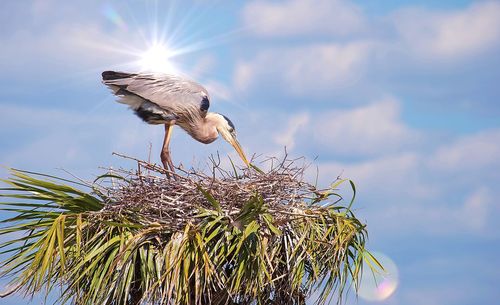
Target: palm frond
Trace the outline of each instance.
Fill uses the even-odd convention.
[[[215,179],[215,172],[207,175],[197,171],[186,172],[175,180],[169,180],[157,175],[140,171],[105,174],[92,185],[19,170],[12,170],[12,177],[2,181],[8,185],[0,190],[0,210],[12,215],[1,222],[0,235],[18,234],[0,245],[0,251],[8,257],[1,262],[0,277],[11,277],[13,290],[29,295],[62,288],[59,303],[124,305],[129,304],[301,304],[315,291],[320,290],[315,304],[325,304],[333,295],[340,302],[350,287],[357,288],[364,260],[368,260],[374,269],[382,267],[365,248],[367,236],[366,226],[354,216],[351,200],[346,207],[340,205],[337,189],[341,183],[348,182],[355,194],[354,184],[348,180],[337,181],[330,189],[319,190],[301,179],[304,168],[293,166],[294,162],[285,160],[266,173],[249,170],[240,175],[235,169],[230,173],[217,168],[219,175]],[[118,183],[104,187],[101,179],[118,179]]]

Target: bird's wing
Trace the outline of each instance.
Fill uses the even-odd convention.
[[[190,108],[190,111],[197,111],[200,115],[205,116],[209,106],[209,100],[208,91],[201,85],[193,81],[176,76],[164,74],[138,74],[108,71],[102,73],[103,81],[106,85],[125,90],[151,102],[172,113],[181,115],[184,110]],[[120,93],[115,91],[115,95]]]

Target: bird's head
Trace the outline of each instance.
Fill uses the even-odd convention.
[[[231,144],[239,155],[243,162],[249,167],[250,163],[247,159],[239,143],[236,138],[236,134],[234,124],[225,116],[221,114],[215,113],[209,113],[212,117],[212,118],[216,123],[215,125],[218,133],[229,143]]]

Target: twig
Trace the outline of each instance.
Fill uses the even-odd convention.
[[[237,216],[243,206],[258,194],[280,223],[286,224],[292,221],[300,221],[305,218],[317,218],[326,211],[326,207],[330,207],[338,202],[329,199],[334,190],[317,190],[316,186],[303,181],[305,169],[309,166],[303,158],[289,159],[286,149],[283,158],[279,160],[273,156],[262,162],[270,163],[270,170],[265,174],[261,174],[249,169],[228,171],[221,166],[222,162],[219,154],[213,155],[209,158],[211,162],[210,174],[196,169],[179,169],[176,180],[166,179],[164,175],[167,171],[155,164],[132,157],[117,153],[112,154],[120,157],[135,161],[138,165],[136,172],[121,169],[112,171],[128,177],[129,182],[107,189],[108,196],[114,200],[103,209],[103,214],[99,215],[99,219],[103,218],[111,221],[116,217],[131,219],[138,213],[143,216],[140,222],[144,224],[160,223],[170,230],[181,228],[188,222],[196,223],[196,216],[202,208],[212,209],[213,207],[205,195],[198,190],[199,186],[207,192],[219,203],[221,211],[226,215]],[[145,167],[147,173],[140,169]],[[305,161],[298,165],[300,160]]]

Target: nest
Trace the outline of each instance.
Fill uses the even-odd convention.
[[[329,207],[343,199],[331,189],[317,189],[316,186],[304,181],[304,174],[307,169],[307,164],[298,165],[300,159],[288,159],[286,155],[283,159],[270,158],[261,162],[271,167],[265,174],[258,167],[227,171],[220,166],[220,159],[211,158],[212,168],[209,175],[204,171],[192,169],[188,171],[180,169],[171,179],[167,177],[166,170],[148,162],[120,155],[136,161],[138,166],[137,171],[115,170],[101,177],[113,177],[117,173],[120,180],[113,180],[110,187],[105,187],[106,197],[113,199],[104,208],[95,215],[100,220],[113,220],[117,218],[133,219],[134,222],[142,225],[159,224],[171,231],[182,231],[187,223],[196,224],[201,220],[197,217],[201,209],[213,209],[215,204],[220,211],[237,225],[236,218],[246,203],[255,199],[261,200],[271,214],[278,225],[287,224],[302,217],[314,217],[325,213]],[[314,204],[331,196],[335,196],[334,200],[318,205]]]
[[[220,166],[220,159],[212,158],[212,168],[208,171],[179,169],[175,176],[168,178],[164,169],[148,162],[124,156],[137,163],[136,170],[111,170],[88,185],[90,192],[66,184],[71,182],[79,187],[85,184],[42,174],[13,170],[13,178],[4,181],[11,185],[2,196],[15,198],[15,203],[0,204],[0,210],[20,212],[18,216],[3,221],[4,228],[0,233],[30,230],[36,233],[0,245],[0,250],[13,245],[18,247],[12,258],[4,262],[0,276],[14,276],[15,287],[9,292],[22,291],[30,295],[43,291],[57,290],[62,282],[61,302],[81,305],[100,304],[113,305],[170,304],[193,305],[244,305],[251,304],[304,305],[313,292],[319,289],[313,301],[323,305],[336,295],[338,303],[352,285],[356,286],[361,276],[363,261],[372,256],[365,250],[366,226],[356,218],[351,209],[353,198],[343,205],[337,187],[347,181],[355,191],[352,182],[338,178],[325,190],[305,181],[306,164],[297,160],[271,158],[264,161],[269,169],[264,172],[256,167],[237,169],[232,165],[229,171]]]

